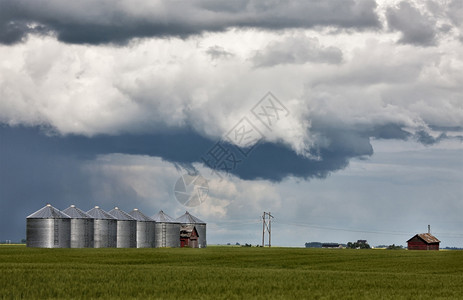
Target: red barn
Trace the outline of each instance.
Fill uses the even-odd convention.
[[[429,233],[424,233],[420,234],[417,234],[407,241],[408,245],[408,250],[439,250],[439,245],[440,241],[434,236]]]
[[[199,248],[198,239],[199,236],[195,226],[187,225],[186,226],[182,226],[180,232],[180,247],[184,247]]]

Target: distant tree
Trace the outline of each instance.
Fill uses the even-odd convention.
[[[399,250],[403,249],[403,246],[399,245],[391,244],[393,245],[389,245],[386,249],[391,250]]]
[[[21,239],[21,243],[26,243],[26,239]]]
[[[235,245],[239,246],[241,244],[237,242],[236,243]]]
[[[362,241],[360,240],[356,242],[348,242],[347,244],[347,248],[356,249],[369,249],[371,248],[369,244],[365,241]]]
[[[361,249],[370,249],[371,248],[369,244],[367,243],[361,243],[360,248]]]
[[[308,248],[320,248],[322,247],[322,243],[320,242],[307,242],[309,243],[305,243],[305,247]]]

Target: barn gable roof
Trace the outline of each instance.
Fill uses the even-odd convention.
[[[181,226],[180,235],[180,237],[186,238],[190,238],[194,232],[197,237],[199,237],[198,233],[195,227],[196,226],[188,225],[186,226]]]
[[[436,243],[440,243],[440,239],[439,241],[436,237],[429,233],[420,233],[422,234],[417,234],[411,238],[406,242],[408,242],[414,238],[417,237],[422,240],[426,243],[429,244]]]

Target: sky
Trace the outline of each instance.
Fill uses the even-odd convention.
[[[405,244],[416,233],[427,232],[428,223],[443,246],[463,247],[463,3],[458,0],[400,1],[349,0],[345,1],[210,0],[176,1],[63,1],[0,0],[0,241],[25,239],[25,217],[49,203],[62,210],[73,204],[86,211],[97,205],[108,211],[115,206],[127,211],[138,208],[150,216],[161,210],[176,218],[187,210],[208,223],[208,244],[262,243],[262,212],[272,212],[272,245],[299,247],[310,241],[344,243],[366,238],[371,245]],[[207,192],[194,207],[185,207],[176,197],[175,184],[185,174],[201,174],[207,184]]]

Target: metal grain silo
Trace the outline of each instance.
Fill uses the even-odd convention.
[[[70,248],[70,217],[64,213],[48,204],[46,206],[27,217],[26,222],[26,243],[28,247],[53,248]]]
[[[160,212],[152,217],[153,220],[156,221],[155,240],[155,247],[180,247],[180,223],[167,215],[161,210]]]
[[[155,236],[156,222],[152,219],[145,215],[137,209],[135,209],[129,213],[136,221],[137,227],[137,248],[155,248]]]
[[[185,214],[175,220],[179,222],[183,225],[190,225],[195,226],[199,236],[198,238],[199,248],[203,248],[207,247],[206,232],[206,222],[203,221],[196,217],[192,215],[187,211],[186,210]]]
[[[116,206],[114,209],[108,212],[111,215],[117,220],[117,248],[136,248],[137,244],[136,236],[137,232],[137,227],[136,220],[127,213],[121,210]]]
[[[83,211],[73,205],[62,211],[71,217],[70,224],[70,248],[94,248],[94,219],[89,215]]]
[[[97,206],[86,213],[94,219],[94,248],[111,248],[116,247],[117,243],[117,220],[109,214]]]

